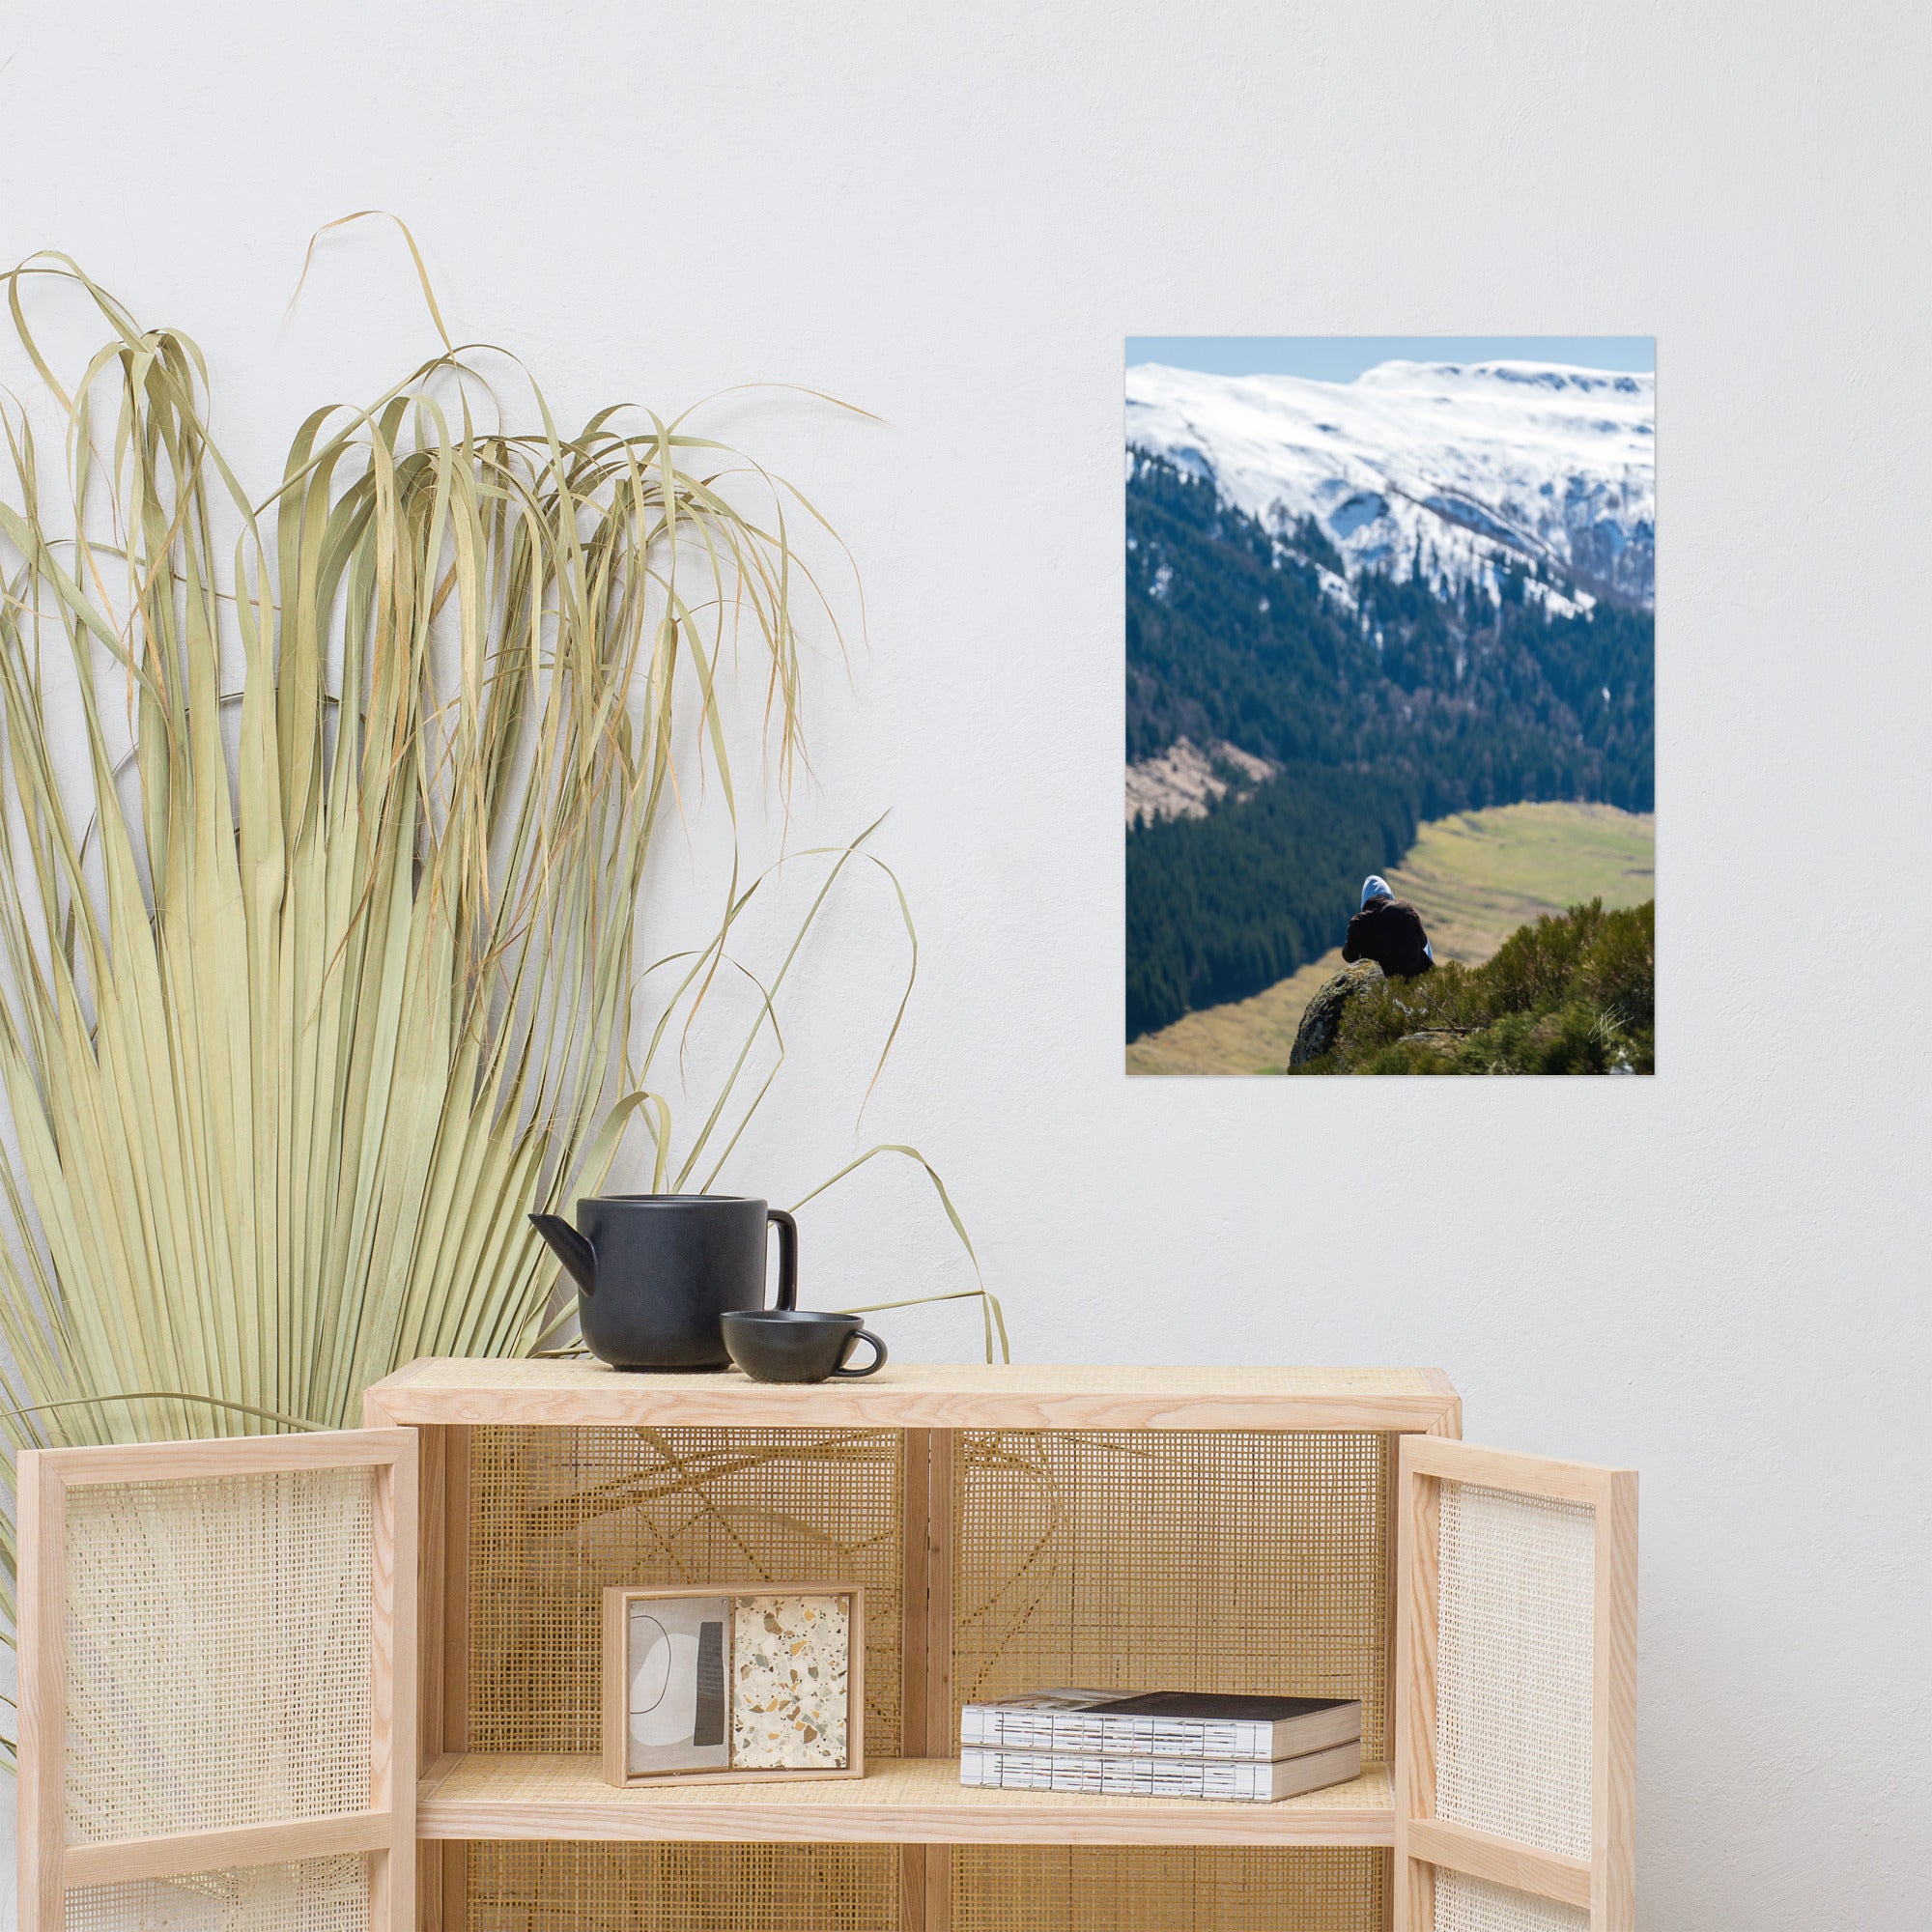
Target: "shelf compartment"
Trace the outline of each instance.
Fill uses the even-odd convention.
[[[1387,1850],[1346,1846],[1126,1847],[977,1845],[922,1855],[950,1878],[949,1896],[942,1916],[927,1916],[923,1932],[1380,1932],[1390,1924],[1391,1868]],[[903,1919],[892,1932],[912,1932]]]
[[[1392,1846],[1395,1816],[1387,1767],[1372,1764],[1355,1780],[1269,1804],[996,1791],[963,1787],[952,1759],[884,1759],[857,1780],[616,1788],[604,1781],[594,1755],[469,1754],[439,1759],[418,1785],[418,1836],[442,1840],[566,1839],[797,1843],[1121,1845]]]
[[[884,1756],[907,1755],[902,1734],[904,1439],[887,1430],[665,1428],[645,1430],[560,1426],[543,1429],[483,1427],[467,1432],[469,1507],[461,1598],[467,1603],[463,1734],[440,1739],[442,1750],[515,1756],[578,1754],[600,1749],[603,1595],[607,1586],[673,1587],[699,1581],[725,1591],[822,1579],[863,1587],[866,1595],[865,1735],[868,1751]]]
[[[1364,1760],[1391,1756],[1386,1692],[1394,1619],[1389,1583],[1394,1438],[1376,1432],[1083,1431],[958,1431],[951,1457],[951,1701],[916,1756],[957,1751],[958,1705],[1025,1693],[1049,1685],[1093,1686],[1122,1693],[1155,1688],[1206,1692],[1290,1690],[1298,1695],[1360,1700]]]

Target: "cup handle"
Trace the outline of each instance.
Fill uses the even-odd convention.
[[[777,1227],[780,1238],[780,1284],[776,1308],[782,1311],[796,1310],[798,1248],[796,1222],[791,1214],[781,1209],[768,1209],[768,1223]]]
[[[861,1378],[876,1373],[887,1361],[887,1346],[871,1331],[861,1329],[849,1339],[839,1366],[833,1371],[834,1376],[850,1378]],[[853,1369],[843,1365],[860,1342],[870,1343],[875,1352],[872,1361],[864,1369]]]

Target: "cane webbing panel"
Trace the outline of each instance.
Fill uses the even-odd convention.
[[[1587,1860],[1592,1852],[1592,1736],[1595,1591],[1594,1513],[1592,1506],[1447,1481],[1440,1485],[1435,1812],[1439,1817],[1546,1851]]]
[[[1363,1700],[1363,1758],[1387,1755],[1388,1525],[1396,1438],[1367,1432],[960,1432],[954,1463],[953,1748],[957,1747],[957,1704],[1058,1685],[1344,1696]]]
[[[899,1742],[902,1438],[897,1431],[555,1428],[480,1428],[471,1433],[468,1744],[478,1752],[583,1753],[599,1748],[602,1591],[608,1586],[853,1581],[866,1589],[866,1748],[867,1755],[895,1755]]]
[[[369,1922],[369,1873],[365,1857],[348,1856],[78,1889],[67,1892],[65,1932],[365,1932]]]
[[[1358,1849],[960,1847],[953,1852],[952,1932],[1372,1932],[1385,1923],[1391,1864],[1385,1852]]]
[[[1565,1904],[1509,1889],[1450,1870],[1438,1869],[1435,1876],[1435,1932],[1588,1932],[1588,1913]]]
[[[301,1819],[363,1809],[370,1804],[373,1472],[363,1466],[155,1483],[74,1486],[66,1500],[66,1813],[69,1841],[97,1841]]]
[[[897,1932],[900,1858],[896,1847],[513,1841],[476,1843],[468,1847],[467,1932]]]

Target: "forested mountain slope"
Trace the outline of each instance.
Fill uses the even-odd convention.
[[[1215,483],[1163,455],[1132,453],[1126,489],[1126,752],[1129,762],[1155,754],[1184,735],[1198,745],[1223,742],[1284,768],[1265,784],[1236,786],[1208,816],[1130,829],[1127,840],[1127,1037],[1165,1025],[1185,1010],[1254,993],[1337,942],[1364,872],[1394,862],[1422,820],[1467,809],[1530,800],[1599,800],[1639,812],[1653,810],[1653,619],[1647,610],[1582,593],[1547,559],[1498,550],[1458,586],[1417,564],[1402,574],[1350,562],[1312,515],[1272,527],[1230,503]]]

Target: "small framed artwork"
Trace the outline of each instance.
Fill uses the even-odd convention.
[[[608,1587],[604,1592],[602,1728],[604,1776],[613,1785],[705,1779],[754,1781],[863,1776],[863,1590],[848,1583],[809,1583],[781,1586]]]

